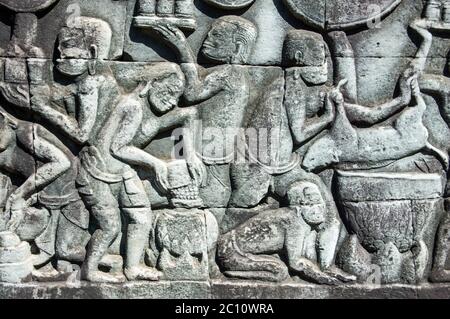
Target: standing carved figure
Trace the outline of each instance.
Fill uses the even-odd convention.
[[[73,163],[70,151],[52,134],[40,125],[18,120],[1,110],[0,115],[1,144],[0,163],[1,169],[25,178],[25,180],[20,186],[9,195],[5,205],[5,212],[9,217],[6,227],[12,231],[16,231],[23,221],[25,215],[25,211],[29,206],[37,201],[39,190],[44,189],[70,169]],[[36,255],[35,265],[40,265],[47,260],[42,260],[41,255]],[[44,165],[38,165],[37,161],[41,161]]]
[[[77,182],[81,187],[80,191],[96,219],[100,227],[92,237],[85,265],[85,275],[92,280],[109,280],[104,274],[98,271],[98,264],[110,244],[118,235],[120,231],[120,224],[121,212],[127,217],[126,255],[124,273],[129,280],[157,280],[161,274],[154,269],[146,267],[140,263],[148,241],[152,220],[152,213],[149,200],[141,180],[132,166],[139,166],[153,172],[161,189],[165,190],[169,187],[167,177],[167,164],[143,150],[135,146],[134,138],[143,124],[144,109],[148,105],[159,112],[166,112],[178,104],[178,100],[183,91],[184,83],[179,73],[167,74],[167,71],[162,71],[163,74],[157,74],[146,83],[142,83],[132,92],[121,97],[110,115],[96,136],[96,141],[82,151],[81,156],[82,168]],[[173,116],[174,124],[182,122],[187,119],[180,112],[179,117]],[[165,123],[167,128],[171,126],[169,118],[166,124],[163,120],[160,125]],[[201,171],[193,169],[191,173],[201,175]],[[150,128],[155,130],[153,134],[157,132],[159,128],[155,126]],[[147,135],[153,133],[146,130]]]
[[[214,21],[203,44],[202,51],[203,55],[210,60],[221,65],[204,70],[196,64],[196,59],[183,33],[175,27],[162,25],[154,28],[166,41],[176,49],[181,63],[181,68],[186,78],[186,89],[184,95],[185,100],[190,104],[205,103],[199,107],[199,114],[202,121],[204,138],[212,138],[202,149],[202,160],[207,164],[208,178],[216,180],[209,182],[207,188],[202,190],[205,193],[210,193],[220,194],[220,199],[212,203],[204,203],[219,206],[226,206],[230,195],[228,167],[235,155],[235,138],[242,124],[245,112],[249,102],[250,90],[249,75],[244,65],[249,62],[257,36],[257,30],[253,23],[240,17],[234,16],[224,16]]]
[[[51,86],[44,84],[35,84],[31,86],[32,99],[31,100],[32,110],[45,119],[80,146],[91,145],[119,95],[119,88],[111,72],[108,68],[101,65],[102,60],[108,59],[111,43],[112,32],[110,26],[105,22],[96,18],[84,17],[78,17],[71,20],[71,23],[62,29],[58,37],[60,57],[57,61],[56,69],[65,77],[74,81],[75,90],[68,90],[70,92],[64,98],[64,105],[59,108],[54,108],[51,96],[60,94],[61,86]],[[89,217],[80,215],[79,224],[89,223]],[[75,259],[79,262],[86,260],[84,251]],[[83,190],[79,188],[79,192],[85,202]],[[71,179],[76,179],[77,175],[73,175]],[[92,280],[101,280],[101,278],[92,278]],[[86,245],[85,241],[82,246]]]

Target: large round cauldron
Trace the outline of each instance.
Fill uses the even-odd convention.
[[[294,16],[309,24],[322,30],[343,30],[360,26],[374,20],[379,19],[390,13],[402,0],[331,0],[283,0]]]
[[[370,253],[375,253],[385,245],[392,242],[398,249],[401,254],[410,250],[417,241],[427,234],[434,221],[438,220],[442,207],[443,182],[441,176],[437,174],[407,173],[381,173],[359,172],[337,172],[337,190],[342,210],[344,220],[352,232],[356,234],[363,247]]]
[[[58,1],[59,0],[0,0],[0,5],[1,5],[13,11],[18,12],[26,12],[30,13],[37,12],[41,10],[45,9],[54,3]]]

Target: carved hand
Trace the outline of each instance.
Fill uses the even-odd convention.
[[[344,103],[344,98],[341,88],[343,86],[348,82],[347,79],[342,79],[337,86],[329,93],[331,98],[335,103],[339,103],[340,104]]]
[[[181,62],[195,62],[190,60],[193,59],[191,50],[186,38],[182,31],[176,27],[169,25],[158,25],[153,28],[157,33],[161,35],[164,40],[166,41],[177,50],[180,56]]]
[[[204,182],[206,174],[206,168],[202,160],[196,156],[194,155],[187,159],[187,164],[191,175],[194,180],[200,185]]]
[[[415,76],[411,78],[411,86],[412,92],[413,94],[416,98],[421,96],[421,93],[419,84],[417,76]]]
[[[307,277],[308,279],[320,284],[331,285],[338,285],[342,283],[338,279],[331,276],[321,271],[315,263],[303,257],[296,261],[295,265],[291,265],[291,268]]]
[[[10,218],[7,224],[7,229],[13,232],[15,232],[23,220],[25,207],[27,207],[27,201],[23,197],[16,194],[12,194],[8,199],[5,208],[5,213],[10,215]]]
[[[331,94],[330,92],[326,92],[328,93],[324,94],[324,108],[325,110],[324,115],[328,117],[331,123],[332,122],[333,122],[335,117],[336,111],[334,104],[335,103],[331,103],[332,99]]]
[[[169,188],[168,175],[168,170],[167,165],[165,162],[161,161],[157,161],[154,165],[154,171],[155,173],[157,186],[159,187],[162,192],[166,192]]]
[[[412,85],[411,85],[414,79],[418,80],[417,79],[417,74],[414,70],[413,68],[408,68],[404,73],[400,81],[400,86],[401,96],[403,100],[404,104],[409,104],[411,100],[412,94]]]

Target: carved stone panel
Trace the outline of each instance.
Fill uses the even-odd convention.
[[[40,296],[61,297],[128,297],[183,298],[320,297],[391,296],[450,296],[450,192],[448,183],[450,140],[450,89],[449,64],[450,0],[311,1],[307,0],[34,0],[13,1],[0,0],[0,241],[0,297]]]

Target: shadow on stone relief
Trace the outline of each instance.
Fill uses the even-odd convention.
[[[128,281],[244,281],[330,285],[421,284],[428,282],[450,282],[450,225],[447,174],[449,169],[450,129],[450,81],[446,69],[450,40],[450,0],[376,0],[357,5],[353,1],[263,0],[105,0],[93,2],[82,0],[1,0],[0,39],[8,39],[0,48],[0,282],[17,284],[25,282],[64,282],[71,278],[96,283],[122,283]]]

